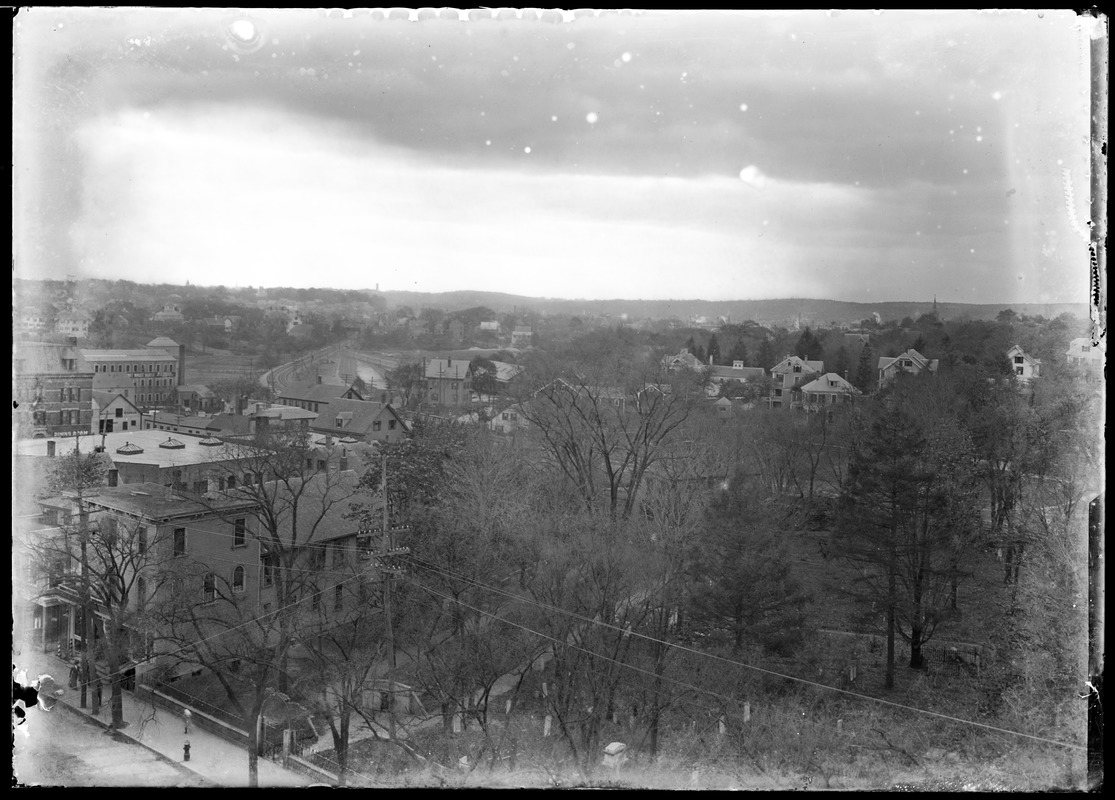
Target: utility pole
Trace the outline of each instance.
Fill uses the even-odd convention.
[[[387,684],[389,724],[389,736],[393,741],[396,736],[395,697],[395,675],[397,667],[396,652],[393,629],[393,578],[398,569],[391,565],[389,559],[394,556],[409,553],[409,547],[396,548],[394,542],[395,529],[390,524],[387,484],[387,460],[384,454],[382,465],[383,519],[382,536],[379,553],[373,553],[372,566],[378,568],[384,584],[384,602],[385,630],[389,652]],[[398,530],[406,530],[405,526]]]
[[[84,501],[84,475],[80,474],[81,466],[80,437],[75,437],[75,449],[74,453],[76,477],[81,564],[82,634],[83,639],[80,708],[87,708],[89,690],[92,685],[96,668],[92,652],[94,634],[87,547],[89,534],[88,515]],[[99,714],[99,699],[95,688],[92,692],[92,714]]]
[[[385,623],[389,652],[388,675],[388,693],[389,737],[393,741],[396,735],[395,722],[395,714],[394,679],[396,664],[392,614],[392,583],[390,573],[385,570],[383,574],[384,586],[384,603]],[[392,542],[389,514],[387,483],[387,458],[385,452],[382,461],[383,525],[381,549],[384,554],[390,553]]]

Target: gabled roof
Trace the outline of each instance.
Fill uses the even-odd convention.
[[[1019,345],[1015,344],[1010,348],[1009,348],[1006,354],[1009,359],[1019,355],[1033,364],[1040,365],[1041,363],[1040,359],[1036,359],[1027,354]]]
[[[842,393],[859,395],[860,391],[839,374],[829,372],[799,388],[804,393],[828,394]]]
[[[372,425],[376,420],[391,417],[403,422],[401,418],[392,406],[372,401],[337,399],[329,403],[312,424],[312,428],[317,431],[341,432],[362,435],[372,431]],[[336,423],[339,419],[343,424],[339,428]],[[403,429],[407,430],[404,422]]]
[[[250,415],[251,418],[260,418],[277,419],[285,421],[307,419],[316,419],[318,416],[317,412],[310,411],[296,406],[274,405],[260,410]]]
[[[144,345],[149,348],[178,348],[178,344],[168,337],[161,336]]]
[[[351,386],[313,382],[307,383],[290,385],[277,393],[280,399],[290,399],[321,403],[328,403],[348,392]]]
[[[696,368],[702,366],[702,362],[684,347],[678,354],[672,355],[668,355],[663,358],[663,363],[671,365],[682,364],[691,368]]]
[[[888,368],[904,359],[908,359],[913,362],[918,371],[927,368],[931,371],[936,371],[938,363],[937,359],[929,359],[921,354],[917,351],[911,348],[904,353],[892,358],[886,357],[880,357],[878,367],[880,371]]]
[[[808,361],[794,355],[787,357],[782,361],[771,369],[771,373],[783,373],[792,372],[795,366],[801,367],[801,372],[812,372],[821,373],[824,368],[824,361]]]
[[[135,413],[141,413],[139,408],[129,399],[123,393],[111,392],[93,391],[93,399],[96,407],[100,409],[105,409],[119,398],[125,403],[130,406]]]
[[[493,361],[492,363],[496,368],[496,374],[495,378],[498,382],[505,383],[509,382],[524,370],[522,366],[510,363]]]

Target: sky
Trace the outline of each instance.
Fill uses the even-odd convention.
[[[530,12],[355,12],[295,10],[29,8],[17,15],[14,46],[14,275],[41,278],[89,277],[176,284],[319,287],[419,291],[486,290],[541,297],[720,300],[807,297],[866,302],[913,300],[983,303],[1088,302],[1089,42],[1106,30],[1068,11]]]

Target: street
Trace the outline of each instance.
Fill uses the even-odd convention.
[[[13,775],[19,786],[88,786],[199,787],[207,785],[202,778],[177,769],[142,746],[118,740],[90,722],[60,706],[56,706],[52,711],[45,711],[38,707],[29,709],[24,724],[13,728],[14,751],[13,758]]]

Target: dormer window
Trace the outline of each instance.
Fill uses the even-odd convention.
[[[1017,364],[1023,364],[1025,359],[1021,356],[1015,356],[1014,359],[1014,363]]]

